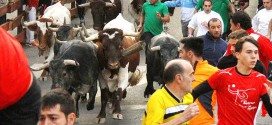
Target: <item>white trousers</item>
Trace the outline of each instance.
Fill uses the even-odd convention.
[[[35,7],[31,7],[31,10],[29,11],[28,18],[29,16],[28,20],[29,22],[34,21],[36,21],[36,8]],[[31,43],[34,41],[34,31],[31,31],[27,29],[26,31],[27,41]]]

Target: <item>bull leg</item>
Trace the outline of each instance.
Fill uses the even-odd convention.
[[[99,115],[97,116],[95,122],[99,124],[101,123],[105,123],[106,119],[106,106],[108,99],[108,92],[109,92],[107,88],[103,88],[105,89],[101,89],[101,107]]]
[[[86,102],[87,100],[87,94],[85,94],[81,96],[81,102]]]
[[[118,119],[119,120],[123,119],[123,115],[121,113],[121,108],[120,104],[123,94],[122,88],[118,88],[118,89],[115,95],[114,102],[115,105],[113,106],[115,107],[113,113],[113,119]]]
[[[94,109],[95,98],[96,96],[97,90],[97,81],[94,82],[96,85],[92,86],[95,88],[89,90],[93,90],[89,92],[89,94],[90,98],[89,98],[87,106],[87,110],[91,110]]]
[[[76,108],[76,117],[79,118],[79,107],[78,109],[79,106],[78,105],[80,97],[80,95],[79,94],[75,94]]]
[[[41,81],[47,81],[47,71],[48,70],[44,69],[39,79]]]
[[[152,71],[153,69],[149,67],[147,67],[147,72],[146,76],[147,80],[147,84],[146,88],[144,92],[144,97],[147,98],[150,96],[148,95],[152,95],[155,91],[154,87],[153,86],[153,80],[154,82],[153,77],[153,76],[149,74],[153,74],[148,71]]]

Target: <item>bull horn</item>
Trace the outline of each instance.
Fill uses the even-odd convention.
[[[73,60],[72,60],[67,59],[63,61],[64,65],[67,66],[68,65],[79,66],[79,63],[77,61]]]
[[[138,42],[129,47],[130,48],[125,49],[122,53],[122,57],[126,57],[130,55],[140,51],[143,50],[144,46],[145,46],[145,42],[143,41],[139,41],[141,42]]]
[[[109,2],[105,2],[105,6],[108,7],[112,7],[117,6],[113,3]]]
[[[87,30],[84,24],[82,24],[82,28],[86,37],[90,37],[90,35],[89,35]]]
[[[51,31],[53,32],[57,32],[59,28],[57,28],[49,27],[47,21],[46,24],[46,28]]]
[[[140,35],[140,32],[125,32],[124,31],[123,36],[132,36],[136,37]]]
[[[68,42],[66,41],[61,41],[57,39],[55,35],[54,36],[56,43],[58,43],[62,44]]]
[[[89,2],[82,4],[78,5],[78,7],[82,8],[85,7],[89,7],[90,5],[90,3]]]
[[[87,37],[84,37],[84,41],[92,41],[96,39],[98,39],[98,33],[94,34],[86,38]]]
[[[66,25],[66,18],[64,16],[64,20],[63,25]]]
[[[178,47],[178,51],[182,50],[181,49],[181,47]]]
[[[156,51],[160,50],[160,46],[155,46],[151,48],[151,51]]]
[[[28,22],[24,21],[24,17],[21,18],[21,23],[22,25],[27,27],[28,26],[37,24],[37,22],[35,21]]]
[[[30,69],[33,71],[39,71],[49,67],[49,63],[44,63],[43,65],[35,67],[31,66]]]

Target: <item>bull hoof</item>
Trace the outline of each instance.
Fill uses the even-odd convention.
[[[149,98],[149,96],[153,94],[156,90],[155,89],[149,90],[146,89],[144,92],[144,96],[145,98]]]
[[[89,102],[86,106],[87,110],[90,111],[88,110],[93,110],[94,108],[94,104],[89,104]]]
[[[39,81],[47,81],[48,80],[47,77],[39,77]]]
[[[123,115],[119,113],[114,113],[113,115],[113,119],[123,120],[121,119],[123,119]]]
[[[105,123],[106,119],[107,118],[99,118],[99,117],[95,119],[95,123],[100,124],[101,124]]]

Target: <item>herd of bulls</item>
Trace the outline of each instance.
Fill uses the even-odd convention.
[[[62,87],[70,93],[75,93],[77,116],[79,116],[78,103],[80,98],[89,93],[89,97],[87,105],[87,110],[91,110],[94,108],[95,98],[97,91],[97,84],[99,83],[101,94],[101,109],[96,119],[96,123],[104,123],[106,120],[106,103],[110,100],[112,104],[112,114],[114,119],[124,119],[121,110],[120,101],[126,97],[126,88],[137,84],[141,78],[142,74],[137,67],[140,61],[140,57],[139,50],[141,50],[144,42],[139,41],[141,36],[141,32],[136,31],[134,24],[124,19],[121,13],[122,8],[120,0],[90,0],[89,2],[78,6],[83,7],[88,7],[92,9],[93,24],[93,28],[86,29],[84,25],[80,27],[73,27],[71,24],[71,15],[68,9],[59,2],[48,7],[41,18],[36,21],[30,22],[21,22],[25,27],[35,32],[40,43],[39,47],[39,55],[43,55],[47,52],[47,57],[43,64],[37,67],[30,67],[34,70],[41,70],[48,71],[52,79],[52,88]],[[155,91],[153,87],[153,80],[163,84],[162,77],[162,71],[167,62],[178,57],[179,47],[179,42],[169,34],[164,32],[153,38],[149,47],[149,51],[147,55],[147,86],[143,96],[147,97]],[[130,4],[134,10],[135,14],[146,0],[132,0]]]

